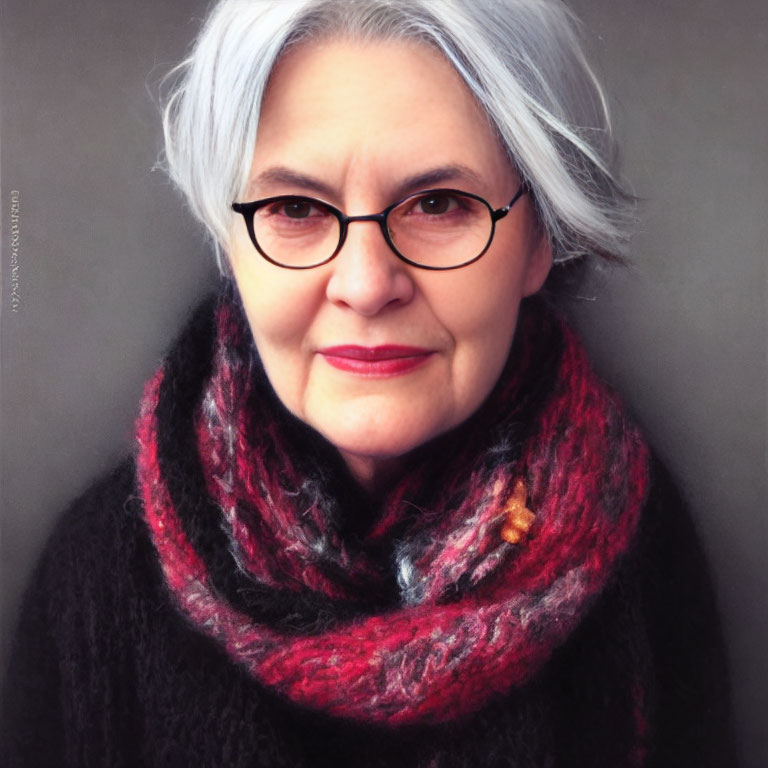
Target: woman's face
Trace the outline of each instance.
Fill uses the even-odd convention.
[[[355,476],[367,486],[390,461],[459,424],[475,412],[494,386],[508,356],[521,299],[542,287],[551,263],[550,247],[538,228],[529,198],[525,194],[497,224],[492,245],[476,263],[454,270],[428,271],[404,263],[389,248],[377,222],[351,222],[344,246],[333,262],[309,270],[288,270],[269,263],[254,249],[241,216],[235,222],[229,256],[256,344],[273,387],[285,406],[338,448]],[[333,40],[300,46],[284,55],[273,72],[262,108],[247,200],[292,193],[320,198],[350,215],[373,214],[419,188],[404,187],[408,179],[430,173],[440,174],[428,187],[449,187],[481,195],[496,209],[510,202],[520,183],[486,118],[458,74],[440,53],[421,43]]]

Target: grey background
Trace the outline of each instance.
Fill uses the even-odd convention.
[[[660,2],[656,0],[570,0],[584,21],[591,54],[612,95],[618,131],[624,142],[627,175],[644,201],[630,269],[594,274],[575,310],[600,373],[620,390],[677,479],[693,511],[711,561],[726,627],[741,748],[746,768],[768,765],[768,654],[766,480],[766,230],[768,22],[765,0]],[[89,0],[2,0],[2,285],[0,445],[2,639],[5,652],[24,585],[50,527],[70,499],[130,447],[133,419],[141,388],[189,306],[216,281],[208,247],[163,175],[152,169],[160,148],[159,118],[150,93],[196,32],[206,4],[187,0],[117,3]],[[20,192],[19,309],[11,311],[8,235],[11,189]]]

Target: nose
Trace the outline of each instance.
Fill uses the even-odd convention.
[[[385,309],[407,304],[413,298],[415,287],[408,265],[399,259],[386,242],[378,222],[372,221],[354,221],[349,224],[347,236],[341,251],[330,264],[333,271],[327,283],[326,294],[328,300],[339,306],[347,307],[364,316],[374,316]]]

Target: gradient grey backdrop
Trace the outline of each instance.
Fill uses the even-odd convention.
[[[634,245],[635,269],[595,275],[576,311],[599,370],[622,391],[690,502],[712,563],[727,630],[740,742],[746,768],[767,766],[768,661],[766,478],[766,232],[768,24],[765,0],[660,2],[656,0],[571,0],[586,23],[589,47],[613,97],[619,134],[624,139],[627,174],[643,199],[642,226]],[[128,449],[139,390],[194,299],[215,284],[215,272],[202,236],[161,173],[151,169],[160,149],[159,118],[150,93],[196,32],[206,4],[181,0],[106,3],[101,0],[2,0],[2,220],[3,224],[1,529],[2,639],[6,649],[22,589],[50,527],[68,500]],[[19,311],[11,306],[9,231],[11,190],[20,192]]]

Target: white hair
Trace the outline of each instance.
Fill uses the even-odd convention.
[[[415,39],[437,47],[454,66],[488,116],[510,158],[530,190],[542,224],[552,244],[555,262],[563,263],[594,254],[609,258],[622,258],[627,248],[635,200],[624,192],[618,175],[616,145],[603,92],[586,60],[579,40],[577,20],[559,0],[274,0],[222,0],[214,6],[188,57],[170,73],[172,83],[163,112],[167,171],[185,195],[193,213],[206,227],[213,238],[220,270],[234,217],[230,204],[245,194],[256,140],[261,104],[270,74],[283,50],[302,41],[336,36],[369,39]]]

